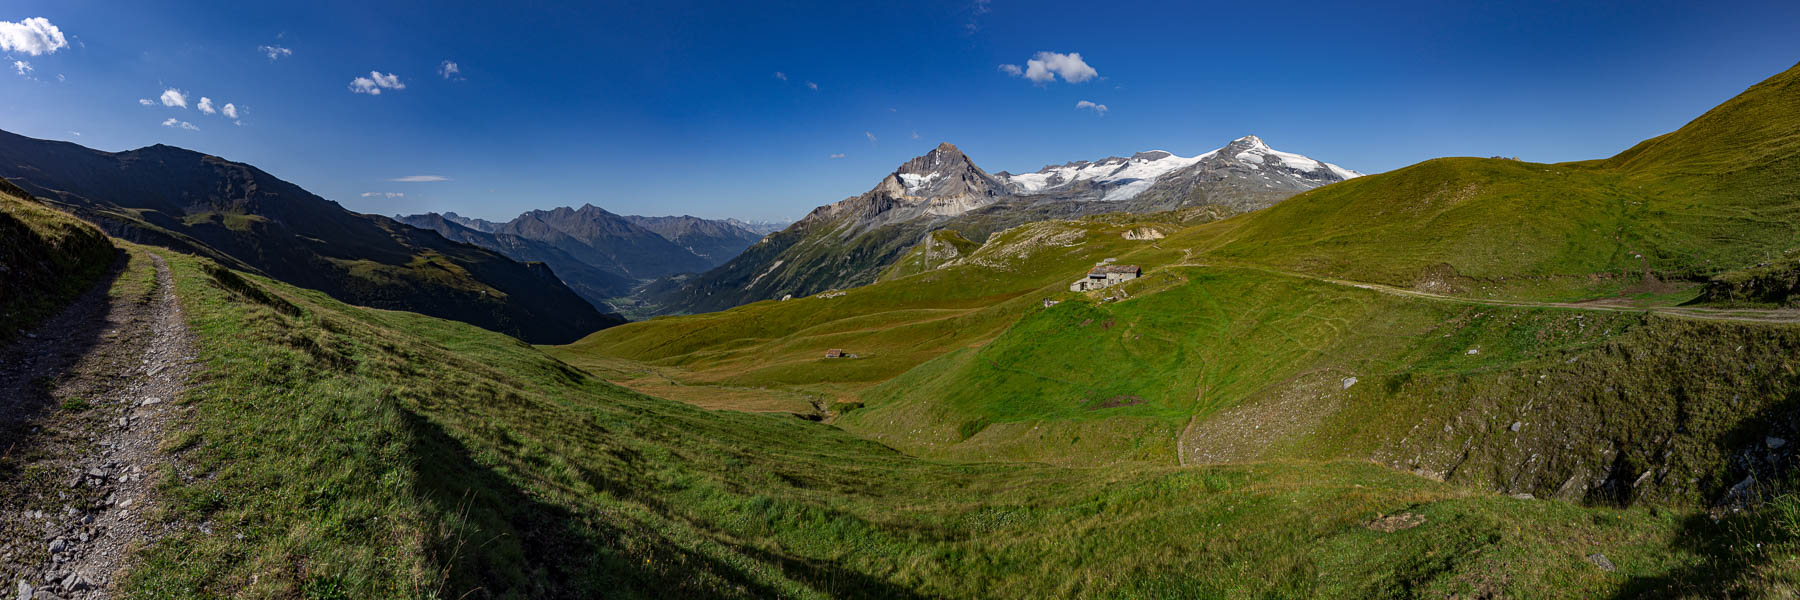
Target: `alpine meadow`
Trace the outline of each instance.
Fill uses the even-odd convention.
[[[1494,7],[1148,6],[1125,12],[944,0],[861,7],[683,2],[662,6],[345,4],[287,7],[104,7],[33,0],[0,10],[0,51],[12,65],[0,130],[0,586],[19,600],[242,598],[1195,598],[1800,598],[1800,63],[1799,12],[1785,5],[1623,7],[1583,2]]]

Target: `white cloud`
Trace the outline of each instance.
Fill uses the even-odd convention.
[[[182,129],[197,131],[200,128],[186,121],[181,121],[175,118],[170,118],[161,123],[164,127],[178,127]]]
[[[448,60],[443,60],[440,65],[438,72],[445,80],[461,80],[465,79],[461,76],[459,65],[455,62]]]
[[[231,103],[226,103],[221,109],[221,111],[226,118],[233,119],[239,119],[239,108]]]
[[[911,134],[911,139],[920,139],[920,135],[915,131],[914,130]]]
[[[1099,104],[1085,100],[1077,102],[1076,109],[1091,109],[1098,115],[1105,115],[1109,109],[1105,104]]]
[[[1081,83],[1099,76],[1096,70],[1087,64],[1078,53],[1038,52],[1026,65],[1025,69],[1020,69],[1017,65],[1005,64],[999,66],[1000,70],[1012,76],[1025,78],[1039,84],[1046,84],[1054,81],[1057,76],[1061,76],[1068,83]]]
[[[162,93],[159,98],[162,105],[168,107],[172,107],[187,108],[187,93],[172,88],[168,88]]]
[[[842,159],[846,157],[846,155],[842,153],[834,153],[829,156],[829,158],[834,159]]]
[[[974,34],[980,29],[978,20],[981,16],[991,11],[991,0],[974,0],[970,18],[965,25],[966,31],[970,34]]]
[[[13,61],[13,67],[19,76],[28,76],[34,69],[28,61],[18,60]]]
[[[788,76],[783,72],[778,71],[774,73],[774,77],[779,80],[784,81],[788,81]]]
[[[807,81],[803,83],[811,90],[816,91],[819,89],[819,85],[811,81]]]
[[[216,113],[216,109],[214,107],[211,99],[207,97],[201,97],[197,105],[198,110],[205,114],[211,115]]]
[[[77,131],[70,131],[71,134],[78,137],[82,136],[82,133]]]
[[[390,179],[387,181],[396,182],[406,182],[410,183],[423,182],[437,182],[450,181],[451,179],[447,177],[438,175],[413,175]]]
[[[871,132],[865,130],[865,135],[869,141],[873,144],[878,142],[877,137]]]
[[[0,21],[0,50],[35,56],[52,53],[69,46],[61,30],[45,18],[37,17],[25,19],[19,22]]]
[[[256,49],[261,53],[267,56],[270,61],[272,61],[292,55],[292,50],[284,47],[272,45],[261,45]]]
[[[389,192],[365,192],[360,195],[365,198],[376,197],[393,198],[404,197],[405,193]]]
[[[138,101],[139,104],[143,106],[153,106],[157,103],[148,99],[140,98]]]
[[[374,95],[380,95],[383,89],[401,90],[405,88],[405,84],[400,81],[397,75],[391,73],[384,75],[378,71],[371,71],[369,77],[355,77],[348,87],[355,93]]]

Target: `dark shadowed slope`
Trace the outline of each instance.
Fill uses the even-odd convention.
[[[713,220],[684,215],[655,217],[629,216],[624,217],[642,227],[652,231],[705,260],[709,268],[722,264],[740,254],[745,249],[765,236],[724,220]]]
[[[459,320],[539,343],[569,341],[622,320],[602,313],[567,288],[546,266],[522,264],[483,248],[448,241],[438,234],[406,226],[384,217],[355,213],[251,166],[163,144],[114,154],[69,143],[38,140],[0,131],[0,173],[30,193],[65,204],[118,237],[162,245],[218,257],[297,285],[318,289],[343,300],[372,307],[410,311]]]
[[[496,228],[495,233],[515,235],[549,244],[590,265],[634,279],[651,279],[668,275],[703,271],[711,266],[706,260],[660,235],[635,223],[628,218],[588,204],[578,208],[560,207],[555,209],[529,211]]]
[[[629,294],[635,282],[625,276],[590,265],[549,244],[511,234],[486,232],[464,225],[462,220],[452,219],[450,214],[427,213],[419,215],[396,217],[399,221],[420,228],[434,231],[448,239],[491,249],[521,262],[541,262],[549,266],[560,279],[579,295],[601,310],[610,312],[614,310],[605,301]]]

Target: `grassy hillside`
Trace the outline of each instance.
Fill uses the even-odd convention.
[[[1599,503],[1644,501],[1709,506],[1746,478],[1778,485],[1791,464],[1785,451],[1768,451],[1764,439],[1800,436],[1800,384],[1789,357],[1800,351],[1800,325],[1708,322],[1638,313],[1506,307],[1409,298],[1244,268],[1176,268],[1126,284],[1134,298],[1114,303],[1069,302],[1031,314],[983,347],[952,352],[865,392],[865,407],[837,420],[845,428],[920,455],[969,460],[1047,460],[1078,465],[1099,462],[1206,463],[1286,459],[1371,458],[1401,469],[1500,491]]]
[[[0,342],[10,341],[31,325],[52,314],[108,273],[118,253],[109,239],[98,228],[34,201],[30,195],[4,179],[0,179],[0,286],[5,292],[0,294]]]
[[[1695,279],[1772,260],[1799,246],[1800,242],[1800,106],[1791,101],[1800,91],[1800,66],[1764,81],[1677,130],[1605,160],[1552,165],[1493,159],[1441,159],[1308,192],[1249,218],[1212,252],[1213,256],[1336,277],[1483,295],[1564,298],[1615,295],[1647,279]]]
[[[1178,257],[1176,252],[1159,250],[1152,242],[1125,240],[1121,234],[1143,223],[1134,217],[1121,217],[1073,222],[1043,222],[1007,230],[977,249],[968,242],[945,241],[946,248],[961,247],[960,254],[926,272],[847,290],[843,294],[760,302],[716,313],[652,319],[598,332],[574,344],[549,350],[555,355],[585,368],[608,371],[614,379],[653,384],[666,375],[687,384],[722,384],[739,388],[773,388],[778,395],[798,389],[823,402],[853,399],[855,389],[886,380],[951,350],[985,343],[1047,297],[1065,296],[1067,284],[1103,258],[1156,253],[1162,262]],[[707,397],[727,391],[712,387],[657,386],[658,392],[715,406]],[[824,352],[837,347],[858,355],[855,359],[825,359]],[[663,371],[652,377],[615,359],[635,361]]]
[[[161,145],[116,153],[0,132],[0,176],[98,225],[116,237],[219,257],[228,263],[364,306],[413,311],[467,322],[540,343],[564,343],[623,320],[600,312],[571,291],[543,264],[521,264],[495,252],[465,244],[379,216],[355,213],[254,167],[187,150]]]
[[[1795,523],[1738,516],[1720,522],[1678,511],[1622,510],[1520,500],[1472,491],[1362,462],[1284,461],[1187,469],[1144,467],[1076,469],[1038,465],[954,464],[915,459],[826,426],[784,416],[705,411],[614,387],[502,335],[415,314],[352,308],[313,292],[216,267],[205,259],[169,256],[208,374],[190,398],[185,432],[163,444],[177,466],[157,475],[172,505],[158,516],[174,526],[126,580],[125,594],[137,597],[668,597],[1370,597],[1516,594],[1563,597],[1711,592],[1734,585],[1751,594],[1791,590]],[[1602,571],[1584,557],[1601,551],[1618,570]]]

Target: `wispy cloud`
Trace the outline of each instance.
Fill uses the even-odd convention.
[[[911,134],[911,139],[917,140],[921,137],[918,132],[914,131]]]
[[[30,77],[30,74],[34,69],[28,61],[20,60],[15,60],[13,63],[13,67],[18,75]]]
[[[187,93],[171,88],[167,88],[159,97],[161,104],[168,107],[188,108]]]
[[[394,192],[363,192],[360,197],[369,198],[374,197],[393,198],[404,197],[406,193]]]
[[[385,75],[378,71],[371,71],[369,77],[355,77],[348,87],[354,93],[373,95],[380,95],[384,89],[395,90],[405,90],[405,84],[400,81],[397,75],[390,73]]]
[[[408,183],[429,182],[436,182],[451,181],[451,178],[439,175],[413,175],[389,179],[390,182],[404,182]]]
[[[1085,100],[1077,102],[1076,109],[1089,109],[1093,111],[1098,115],[1104,116],[1109,110],[1107,106],[1103,104],[1100,104]]]
[[[288,48],[275,45],[262,45],[257,47],[258,52],[263,54],[271,61],[290,56],[294,53]]]
[[[816,91],[819,89],[819,85],[814,82],[810,81],[805,81],[804,83],[810,90]]]
[[[214,114],[217,112],[211,99],[207,97],[201,97],[197,105],[198,110],[205,114],[210,115]]]
[[[865,135],[872,145],[878,142],[877,137],[871,132],[865,130]]]
[[[139,104],[143,106],[155,106],[156,102],[146,98],[140,98],[138,101]]]
[[[68,46],[67,40],[59,28],[43,17],[35,17],[16,22],[0,21],[0,50],[34,56],[53,53]]]
[[[1097,77],[1097,70],[1085,62],[1079,53],[1038,52],[1032,59],[1028,60],[1024,68],[1011,64],[998,65],[1000,70],[1012,76],[1025,78],[1039,84],[1048,84],[1060,76],[1068,83],[1081,83]]]
[[[460,73],[460,67],[456,62],[449,60],[445,60],[440,63],[438,71],[441,77],[447,80],[454,80],[459,81],[464,79]]]
[[[783,81],[788,81],[788,76],[784,72],[776,71],[773,76],[777,79]]]
[[[991,0],[975,0],[971,7],[971,15],[965,26],[966,33],[972,34],[978,32],[980,28],[979,23],[980,17],[991,11]]]
[[[829,156],[830,159],[842,159],[846,157],[846,155],[842,153],[834,153]]]
[[[181,121],[175,118],[170,118],[161,123],[166,127],[178,128],[197,131],[199,128],[191,123],[185,121]]]

